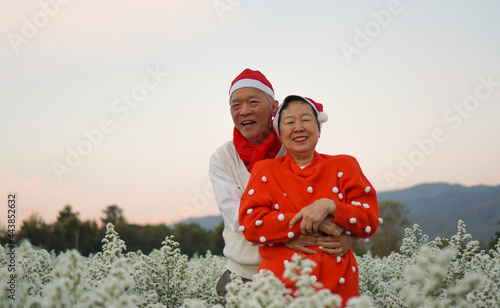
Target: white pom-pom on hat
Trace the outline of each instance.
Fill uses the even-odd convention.
[[[327,114],[323,112],[319,112],[318,115],[317,119],[319,123],[324,123],[328,120],[328,116]]]

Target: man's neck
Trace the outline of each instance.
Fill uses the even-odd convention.
[[[246,139],[250,142],[256,145],[260,145],[269,135],[272,131],[270,128],[265,134],[264,136],[261,135],[251,139],[252,140]]]

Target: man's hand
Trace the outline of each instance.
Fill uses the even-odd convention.
[[[301,233],[305,235],[311,233],[318,232],[320,224],[324,221],[327,216],[330,215],[335,216],[336,212],[336,205],[334,201],[330,199],[326,198],[322,198],[315,201],[311,204],[301,209],[291,220],[289,226],[291,230],[298,221],[302,220],[300,225]]]
[[[300,251],[307,254],[314,254],[318,253],[314,250],[312,250],[305,247],[308,246],[318,246],[317,243],[318,238],[321,237],[321,233],[311,233],[313,234],[303,235],[302,234],[297,237],[293,239],[282,243],[285,245],[289,248],[295,250]]]
[[[329,235],[337,236],[341,235],[344,231],[345,229],[341,226],[340,226],[335,223],[328,217],[320,224],[319,229],[322,232]]]
[[[359,238],[352,235],[342,234],[339,236],[323,236],[318,238],[317,244],[322,250],[324,252],[334,257],[341,256],[348,252],[351,247],[359,241]]]

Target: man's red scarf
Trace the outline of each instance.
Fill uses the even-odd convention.
[[[279,151],[281,147],[281,142],[278,137],[275,131],[273,129],[271,132],[261,144],[257,145],[247,140],[235,127],[233,133],[233,142],[238,153],[240,158],[244,163],[250,173],[251,172],[253,165],[257,162],[261,160],[271,158],[275,158]]]

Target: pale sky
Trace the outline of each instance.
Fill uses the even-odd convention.
[[[444,182],[468,185],[500,185],[500,179],[500,58],[500,1],[297,1],[191,0],[175,1],[61,0],[13,1],[1,0],[0,21],[0,124],[0,191],[4,204],[0,224],[6,226],[8,193],[17,193],[17,225],[35,211],[52,223],[61,209],[69,203],[83,220],[100,218],[106,205],[117,204],[131,223],[172,223],[184,218],[218,214],[208,175],[209,156],[216,148],[232,138],[233,126],[228,109],[228,91],[231,81],[246,67],[259,70],[271,81],[280,102],[289,94],[304,95],[322,103],[330,119],[323,127],[317,151],[328,154],[348,154],[357,158],[365,174],[378,191],[404,188],[423,183]]]

